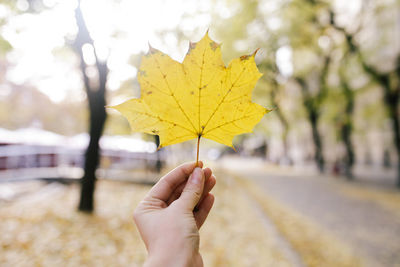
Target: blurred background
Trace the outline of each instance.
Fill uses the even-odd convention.
[[[206,266],[400,266],[400,106],[400,5],[398,0],[335,0],[331,1],[315,0],[156,0],[152,1],[106,0],[19,0],[0,2],[0,266],[141,266],[147,254],[131,218],[133,209],[148,190],[162,175],[184,161],[194,160],[196,156],[195,140],[157,150],[158,137],[130,132],[129,123],[119,114],[103,107],[140,97],[140,88],[136,77],[141,58],[148,51],[149,43],[181,63],[189,47],[189,41],[196,42],[209,30],[210,37],[221,44],[225,65],[234,58],[259,50],[255,59],[262,75],[253,93],[253,102],[275,110],[264,117],[253,133],[234,138],[236,151],[205,139],[200,146],[200,159],[213,169],[217,179],[215,208],[201,232],[201,248]]]

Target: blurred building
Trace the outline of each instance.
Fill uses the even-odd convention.
[[[84,163],[84,155],[89,139],[88,134],[80,134],[70,137],[59,135],[51,132],[36,128],[28,128],[12,131],[0,128],[0,171],[35,168],[56,168],[61,167],[82,168]],[[104,136],[100,142],[102,160],[101,161],[101,167],[109,169],[117,168],[121,169],[150,168],[155,164],[159,156],[156,152],[156,145],[152,142],[145,141],[125,136]]]

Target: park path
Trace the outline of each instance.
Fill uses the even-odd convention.
[[[261,163],[255,163],[250,161],[239,163],[231,160],[229,165],[222,165],[242,177],[250,179],[257,185],[269,196],[310,219],[333,234],[335,237],[351,246],[356,254],[361,257],[367,266],[400,266],[400,214],[388,209],[372,199],[367,199],[353,196],[343,189],[347,184],[331,177],[318,176],[310,172],[303,175],[298,174],[294,171],[279,172],[267,168]],[[373,190],[364,188],[361,190]]]

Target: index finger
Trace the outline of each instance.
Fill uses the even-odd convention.
[[[171,171],[159,180],[152,188],[148,193],[148,197],[158,199],[166,202],[179,184],[180,184],[187,179],[196,167],[196,162],[191,162],[189,163],[185,163],[177,167]],[[200,160],[198,163],[198,167],[202,168],[203,164]]]

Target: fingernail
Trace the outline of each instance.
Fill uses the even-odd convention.
[[[191,181],[194,184],[200,184],[202,181],[202,169],[197,167],[196,167],[193,172],[192,174]]]

